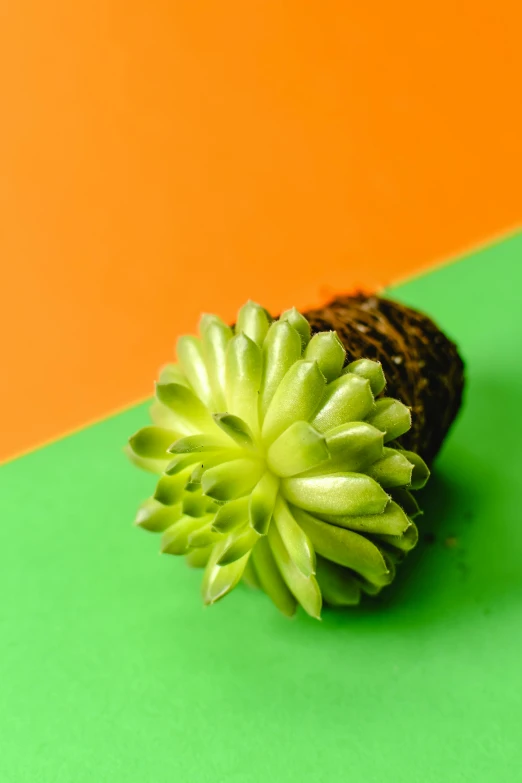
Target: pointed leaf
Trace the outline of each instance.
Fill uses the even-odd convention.
[[[202,315],[199,327],[202,341],[203,353],[215,404],[216,410],[224,410],[226,406],[225,390],[226,386],[226,352],[228,343],[233,335],[231,328],[215,315]]]
[[[349,568],[361,574],[369,581],[375,584],[382,585],[388,584],[393,576],[383,555],[375,545],[365,537],[349,530],[322,521],[299,509],[295,509],[294,513],[298,522],[310,539],[317,553],[327,559]]]
[[[258,409],[258,395],[261,381],[262,361],[262,355],[259,346],[243,333],[233,338],[228,344],[226,362],[226,398],[228,411],[244,420],[255,434],[259,432]]]
[[[300,335],[287,321],[276,321],[271,325],[263,345],[263,367],[260,394],[259,406],[261,417],[265,415],[271,401],[280,383],[292,365],[301,358],[302,345]]]
[[[134,452],[139,456],[151,459],[164,459],[168,457],[167,453],[168,449],[179,436],[175,431],[155,426],[146,426],[129,438],[129,444]]]
[[[270,319],[266,310],[253,301],[248,301],[239,311],[235,329],[236,335],[242,332],[260,347],[261,347],[270,325]]]
[[[225,546],[217,562],[221,566],[231,563],[241,558],[251,550],[260,538],[259,534],[248,525],[243,528],[232,531],[229,535]]]
[[[295,612],[297,604],[296,600],[288,588],[274,559],[270,546],[266,537],[262,537],[258,542],[252,551],[251,557],[260,586],[273,602],[278,609],[286,616],[292,616]]]
[[[295,421],[302,420],[306,421],[313,415],[323,394],[326,382],[316,363],[300,360],[292,365],[279,385],[273,397],[266,414],[262,429],[263,440],[268,444],[274,440]]]
[[[401,449],[400,452],[413,466],[413,471],[411,479],[411,488],[416,490],[421,489],[425,486],[430,476],[430,470],[424,461],[417,453]]]
[[[197,481],[193,481],[190,477],[185,487],[185,492],[190,493],[201,492],[201,480]],[[197,464],[193,472],[198,472],[200,471],[204,472],[201,465]]]
[[[181,501],[188,479],[189,471],[188,470],[178,473],[172,476],[165,475],[161,477],[156,487],[154,498],[161,503],[165,505],[172,505]]]
[[[201,528],[207,524],[210,518],[202,517],[197,518],[189,516],[182,516],[179,520],[165,530],[163,533],[161,541],[161,552],[168,554],[182,555],[188,551],[189,547],[188,539],[190,534],[196,530]]]
[[[182,506],[182,510],[183,514],[194,517],[202,517],[208,515],[208,498],[202,495],[200,491],[196,492],[185,492],[183,497]]]
[[[189,389],[179,384],[171,383],[167,384],[156,384],[156,394],[160,402],[167,406],[171,412],[175,429],[182,435],[196,435],[203,432],[221,435],[208,410],[199,398]]]
[[[372,583],[368,581],[358,574],[357,573],[354,577],[356,581],[362,592],[369,596],[374,597],[380,594],[384,586],[385,585],[377,585]]]
[[[254,448],[254,437],[252,431],[242,419],[232,414],[226,413],[219,413],[213,415],[214,420],[219,427],[242,448]]]
[[[242,527],[248,522],[248,515],[249,497],[243,497],[224,504],[219,508],[213,521],[213,526],[216,531],[224,533],[228,533],[238,527]]]
[[[367,468],[366,473],[385,488],[399,487],[409,485],[412,477],[413,467],[402,451],[388,448],[384,448],[383,453],[383,457]]]
[[[168,464],[168,460],[156,460],[144,458],[137,455],[135,453],[127,443],[123,450],[130,462],[137,467],[145,471],[155,474],[162,474]]]
[[[186,377],[178,365],[173,363],[170,363],[163,366],[159,372],[158,381],[161,384],[175,383],[183,385],[189,388],[190,385]]]
[[[214,402],[211,386],[203,353],[202,343],[197,337],[186,335],[178,338],[177,345],[177,354],[181,368],[195,392],[205,406],[213,408]]]
[[[199,452],[204,452],[215,451],[223,448],[224,444],[222,439],[217,439],[211,435],[201,434],[188,436],[171,441],[170,447],[168,451],[173,454],[189,454]]]
[[[149,415],[153,424],[162,428],[175,430],[178,420],[171,410],[161,403],[158,399],[154,399],[149,408]]]
[[[201,486],[202,476],[207,469],[228,460],[223,460],[223,452],[215,452],[207,458],[205,455],[205,462],[197,462],[190,475],[189,480],[186,486],[186,491],[201,491]],[[217,511],[218,505],[215,501],[208,499],[208,503],[209,511],[212,507]],[[237,457],[237,453],[233,455]]]
[[[396,566],[404,560],[408,553],[392,547],[384,543],[379,537],[374,540],[381,550],[391,571],[392,570],[395,575],[396,572]]]
[[[210,558],[213,547],[211,546],[202,548],[198,548],[188,551],[185,556],[185,562],[192,568],[205,568]]]
[[[391,490],[392,498],[411,519],[423,513],[418,504],[414,496],[407,489],[398,488]],[[382,532],[388,532],[387,530]]]
[[[209,455],[203,455],[198,452],[191,452],[193,453],[188,453],[176,455],[168,464],[164,472],[169,476],[173,476],[179,473],[184,472],[191,466],[203,459]]]
[[[379,535],[378,539],[391,546],[404,552],[409,552],[418,544],[418,530],[415,524],[412,522],[406,530],[400,536],[384,535]]]
[[[331,606],[337,607],[358,605],[360,601],[360,587],[353,575],[349,570],[331,561],[321,557],[317,557],[317,578],[324,600]]]
[[[350,363],[346,368],[345,372],[353,373],[369,380],[373,395],[376,396],[382,392],[386,385],[384,373],[380,362],[362,358]]]
[[[411,413],[409,408],[399,401],[395,399],[386,397],[376,401],[375,405],[375,409],[372,414],[368,416],[368,422],[385,433],[384,442],[386,443],[397,438],[409,430],[411,426]]]
[[[250,588],[255,589],[261,589],[261,585],[257,576],[255,568],[253,564],[253,559],[251,555],[246,564],[243,574],[242,579]]]
[[[135,525],[152,532],[161,532],[177,521],[181,516],[181,507],[179,504],[174,506],[164,506],[153,498],[149,498],[140,506],[135,519]]]
[[[194,471],[199,465],[198,474],[201,470],[201,476],[209,468],[237,459],[241,452],[236,449],[220,449],[222,450],[210,452],[195,452],[178,455],[169,463],[165,469],[165,474],[172,475],[183,471],[192,465]]]
[[[250,524],[259,534],[263,535],[267,532],[272,516],[279,488],[279,480],[271,473],[268,470],[261,478],[258,483],[253,489],[249,499],[248,511]]]
[[[410,526],[410,520],[403,510],[397,503],[390,501],[383,512],[378,514],[357,516],[351,515],[342,516],[342,515],[319,514],[317,515],[321,520],[329,522],[335,525],[368,534],[402,535],[404,531]]]
[[[308,614],[316,619],[320,619],[322,604],[322,598],[318,584],[314,575],[306,577],[297,567],[291,558],[282,540],[276,525],[271,525],[268,534],[268,538],[273,555],[281,574],[289,589]]]
[[[345,359],[346,353],[343,345],[339,339],[335,331],[326,331],[315,334],[310,341],[305,351],[304,358],[311,361],[317,361],[319,368],[326,379],[328,383],[336,379],[341,373]]]
[[[322,433],[351,421],[359,421],[363,419],[373,410],[374,400],[371,390],[369,381],[356,375],[351,374],[341,376],[327,386],[317,412],[311,424]]]
[[[223,535],[214,530],[211,519],[207,524],[191,533],[188,537],[188,543],[190,547],[197,548],[206,548],[213,545],[222,540]]]
[[[305,577],[308,577],[315,573],[315,552],[308,538],[293,516],[287,505],[280,497],[276,502],[274,513],[274,519],[280,535],[286,549],[292,561]]]
[[[236,586],[242,577],[249,555],[247,554],[243,557],[226,566],[221,566],[217,565],[217,561],[220,557],[226,543],[226,539],[215,545],[205,570],[202,583],[202,597],[206,605],[212,604],[222,598]]]
[[[297,331],[300,336],[302,347],[305,348],[310,340],[311,330],[310,325],[306,318],[294,307],[282,313],[279,319],[281,321],[286,321]]]
[[[229,501],[243,496],[249,493],[258,481],[262,473],[262,467],[260,461],[245,459],[236,459],[209,469],[204,474],[202,480],[203,493],[219,501]]]
[[[281,490],[284,497],[292,503],[306,510],[318,513],[345,515],[379,514],[383,511],[390,497],[384,491],[374,480],[363,474],[345,472],[314,477],[282,479]]]
[[[275,440],[270,447],[267,454],[267,462],[271,470],[280,477],[289,477],[315,467],[328,460],[330,455],[324,437],[306,421],[296,421]]]
[[[381,457],[383,452],[383,440],[384,436],[381,431],[365,422],[351,422],[327,431],[325,435],[327,447],[330,453],[330,459],[319,467],[319,471],[323,473],[336,472],[360,472]]]

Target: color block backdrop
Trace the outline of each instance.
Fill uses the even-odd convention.
[[[521,356],[522,212],[521,5],[513,0],[415,3],[181,1],[19,0],[0,7],[0,256],[2,269],[0,423],[0,540],[0,780],[4,783],[267,783],[400,780],[406,783],[512,783],[521,765],[522,540],[519,519]],[[466,402],[424,493],[421,544],[402,567],[397,584],[373,607],[350,612],[326,611],[321,625],[302,614],[287,622],[262,595],[239,589],[224,602],[204,611],[198,595],[199,575],[174,558],[156,556],[158,540],[130,526],[137,505],[151,490],[151,478],[126,463],[121,449],[128,436],[146,421],[147,398],[159,365],[171,357],[176,335],[195,328],[200,311],[215,311],[230,320],[245,298],[257,299],[275,312],[294,304],[304,308],[353,288],[382,289],[430,314],[459,342],[468,367]]]

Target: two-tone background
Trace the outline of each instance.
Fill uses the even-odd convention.
[[[517,2],[364,3],[100,1],[22,0],[2,5],[0,21],[0,235],[1,281],[0,480],[0,780],[20,782],[154,781],[260,783],[266,781],[513,781],[520,767],[522,571],[520,418],[522,333],[522,102],[521,11]],[[156,557],[157,541],[130,527],[135,507],[151,491],[152,479],[127,465],[121,451],[127,437],[146,421],[146,404],[158,366],[171,358],[176,335],[194,330],[201,310],[230,319],[248,297],[274,311],[319,304],[332,293],[360,289],[382,289],[430,313],[459,344],[467,363],[469,383],[465,406],[424,494],[426,543],[413,556],[392,596],[377,608],[348,613],[325,612],[321,626],[303,615],[287,622],[262,596],[241,590],[213,609],[200,608],[197,575],[176,559]]]

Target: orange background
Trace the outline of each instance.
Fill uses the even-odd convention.
[[[194,329],[200,310],[213,310],[230,319],[240,303],[251,296],[273,310],[316,303],[333,290],[382,286],[514,226],[522,218],[521,5],[519,0],[423,3],[361,3],[354,0],[231,2],[104,0],[16,0],[0,10],[0,59],[3,115],[0,125],[0,247],[4,301],[0,312],[4,377],[0,388],[2,417],[0,456],[7,457],[148,394],[158,365],[169,359],[176,333]]]

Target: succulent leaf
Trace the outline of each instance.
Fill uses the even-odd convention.
[[[330,455],[325,438],[313,427],[307,421],[296,421],[281,434],[270,446],[267,453],[267,465],[274,474],[283,478],[295,475],[316,467],[329,459]]]
[[[332,606],[340,607],[357,605],[360,600],[360,586],[351,571],[331,561],[319,556],[317,559],[317,572],[316,576],[324,599]]]
[[[260,589],[261,586],[253,563],[253,552],[248,559],[243,572],[242,579],[247,585],[253,589]]]
[[[305,510],[318,513],[346,515],[379,514],[383,512],[390,498],[375,480],[363,474],[345,472],[322,476],[284,479],[281,483],[281,491],[285,498],[295,505]]]
[[[227,565],[219,566],[218,561],[227,544],[226,539],[214,546],[205,570],[202,583],[202,595],[204,603],[207,605],[214,603],[223,597],[235,587],[241,579],[249,557],[249,554],[244,555],[243,557]]]
[[[399,437],[409,430],[411,426],[411,414],[410,409],[401,402],[392,398],[381,398],[376,402],[374,411],[368,418],[368,422],[382,431],[385,434],[384,441],[386,443]]]
[[[211,385],[204,357],[202,343],[198,338],[191,336],[183,336],[178,339],[177,346],[177,352],[179,363],[183,372],[197,396],[203,402],[206,407],[212,407],[214,402]]]
[[[382,458],[377,461],[367,469],[368,474],[384,488],[388,488],[409,486],[411,483],[414,466],[407,458],[404,452],[385,447]]]
[[[163,553],[180,555],[186,553],[189,548],[189,536],[195,531],[205,526],[209,519],[205,517],[195,517],[183,515],[163,532],[161,540],[161,550]]]
[[[305,576],[296,564],[287,550],[276,526],[271,524],[268,535],[268,539],[274,558],[290,591],[308,614],[316,619],[320,619],[322,604],[322,596],[315,575]]]
[[[271,326],[268,332],[263,345],[263,363],[260,393],[260,413],[263,418],[276,391],[283,378],[292,365],[301,358],[302,345],[299,333],[286,321],[276,321]]]
[[[181,504],[170,506],[164,506],[153,498],[148,498],[140,507],[135,519],[135,524],[144,529],[154,532],[162,532],[177,521],[182,516]]]
[[[259,534],[252,528],[248,524],[244,528],[232,531],[229,535],[225,546],[217,562],[219,566],[227,565],[240,559],[246,554],[250,552],[259,539]]]
[[[257,433],[259,429],[258,408],[258,395],[261,381],[262,363],[262,355],[259,346],[245,334],[240,333],[230,341],[227,348],[226,365],[226,398],[228,411],[245,421],[253,432]]]
[[[226,354],[228,342],[233,336],[233,330],[216,316],[204,314],[200,320],[200,331],[202,340],[203,354],[215,403],[218,410],[224,410],[226,406],[225,394],[226,386]]]
[[[165,365],[160,369],[158,377],[158,382],[162,384],[175,383],[183,385],[189,388],[190,386],[188,380],[178,365],[174,363],[170,363]]]
[[[129,444],[136,455],[149,459],[165,459],[170,446],[178,437],[177,433],[171,430],[155,426],[148,426],[141,429],[129,438]]]
[[[272,553],[270,546],[266,537],[259,540],[252,552],[252,559],[256,574],[261,587],[281,612],[287,616],[291,616],[295,613],[297,605],[296,599],[287,587]]]
[[[374,406],[374,400],[369,381],[354,374],[346,374],[338,378],[327,386],[318,411],[312,422],[321,433],[351,421],[361,421],[371,412]]]
[[[382,534],[395,536],[400,535],[410,526],[410,520],[404,511],[397,503],[390,501],[382,513],[370,515],[346,515],[318,514],[317,516],[321,519],[337,526],[346,528],[370,535],[377,534]]]
[[[328,383],[332,382],[340,375],[345,359],[345,350],[335,331],[321,332],[315,334],[307,345],[304,355],[305,360],[316,361],[322,373],[325,377]]]
[[[286,321],[297,331],[300,336],[302,347],[305,348],[310,340],[311,332],[310,326],[306,318],[294,307],[283,312],[280,317],[280,321]]]
[[[236,327],[236,331],[239,333],[243,332],[251,340],[261,347],[262,346],[270,325],[271,320],[268,315],[267,311],[255,302],[249,301],[239,310]]]
[[[161,475],[168,464],[168,460],[162,460],[139,457],[127,443],[123,450],[130,462],[137,467],[147,472]]]
[[[204,493],[215,500],[227,502],[248,494],[257,483],[262,474],[262,466],[259,461],[251,459],[238,459],[209,468],[202,476],[202,488]]]
[[[192,568],[205,568],[209,560],[213,550],[213,544],[207,547],[195,548],[188,551],[185,556],[186,563]]]
[[[253,448],[255,444],[255,440],[252,431],[242,419],[232,414],[226,413],[213,414],[214,421],[239,447],[246,448]]]
[[[161,503],[165,505],[174,505],[182,500],[185,488],[188,478],[188,470],[170,476],[166,474],[161,477],[156,487],[154,498]]]
[[[415,524],[412,522],[401,535],[393,536],[395,535],[379,535],[378,538],[385,543],[404,552],[408,552],[415,547],[418,541],[418,530]]]
[[[400,452],[413,466],[413,470],[410,484],[411,488],[415,490],[422,489],[426,484],[429,478],[430,474],[429,468],[421,457],[417,454],[413,452],[405,450],[401,450]]]
[[[423,513],[414,495],[409,490],[402,488],[396,488],[391,490],[391,495],[393,499],[410,519],[413,519]]]
[[[274,440],[293,423],[300,420],[307,421],[315,411],[322,396],[326,382],[316,362],[310,362],[301,360],[294,363],[283,378],[276,391],[269,406],[264,419],[262,431],[263,441],[268,444]]]
[[[386,385],[386,381],[381,363],[370,359],[362,358],[350,363],[346,368],[344,372],[356,374],[367,379],[370,383],[372,393],[375,397],[382,392]]]
[[[249,498],[248,511],[249,521],[251,525],[256,531],[262,535],[266,534],[272,517],[279,489],[279,480],[272,472],[266,471],[252,491]]]
[[[213,522],[213,526],[216,531],[224,533],[228,533],[238,527],[243,527],[248,521],[249,496],[245,496],[224,504],[220,507],[215,516]]]
[[[284,545],[292,561],[304,576],[308,577],[315,573],[315,552],[308,538],[289,509],[287,504],[282,498],[278,498],[274,512],[274,520]]]

